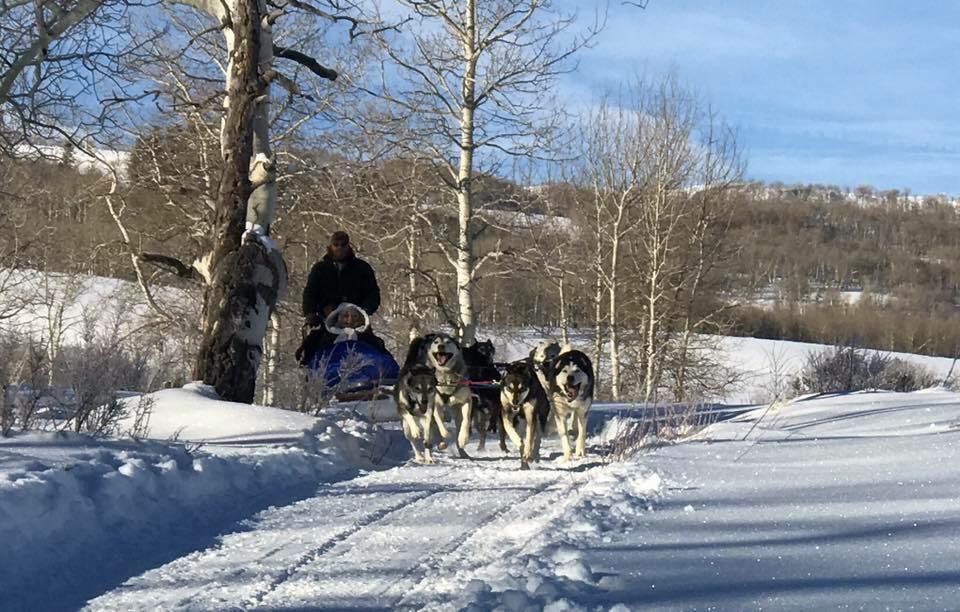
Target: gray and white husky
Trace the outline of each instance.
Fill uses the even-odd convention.
[[[437,380],[433,369],[428,366],[419,364],[405,369],[401,372],[394,389],[394,396],[405,436],[410,441],[417,463],[433,463],[432,450],[434,424],[435,398],[437,386]]]
[[[586,422],[588,412],[592,404],[595,378],[591,361],[583,352],[576,350],[565,350],[554,360],[550,380],[549,392],[557,428],[563,449],[564,461],[569,461],[571,457],[570,442],[568,438],[568,422],[572,416],[577,428],[576,444],[574,456],[580,458],[585,457]]]
[[[500,383],[501,419],[501,427],[520,450],[521,458],[521,469],[529,469],[529,461],[539,461],[542,436],[549,417],[550,409],[548,398],[534,371],[534,367],[529,360],[522,360],[509,365],[505,374]],[[522,440],[514,425],[521,418],[525,423],[525,435]]]
[[[459,457],[468,458],[465,447],[469,439],[472,409],[471,392],[467,380],[467,370],[459,343],[449,335],[441,333],[433,333],[413,340],[409,349],[405,366],[417,364],[426,365],[433,369],[437,379],[434,418],[441,436],[445,440],[449,434],[444,422],[445,415],[447,408],[452,414],[457,434],[456,439]]]

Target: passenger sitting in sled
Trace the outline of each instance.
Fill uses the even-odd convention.
[[[355,304],[344,303],[332,311],[325,319],[323,328],[313,330],[298,351],[298,358],[308,371],[308,380],[322,380],[327,388],[369,389],[396,378],[399,370],[398,364],[386,348],[384,342],[370,330],[368,315]]]
[[[373,333],[370,328],[369,317],[362,309],[353,304],[343,303],[327,316],[324,323],[325,334],[321,341],[321,346],[349,340],[356,340],[367,344],[385,353],[386,347],[384,341]]]
[[[349,340],[359,341],[382,353],[388,353],[384,341],[373,333],[369,324],[369,316],[358,306],[348,303],[343,303],[330,312],[325,319],[323,326],[312,330],[306,337],[297,352],[297,358],[301,365],[308,365],[316,354],[333,344]]]

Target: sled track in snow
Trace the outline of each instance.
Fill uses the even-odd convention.
[[[489,516],[480,524],[469,530],[461,537],[403,575],[402,580],[417,580],[408,593],[401,594],[386,606],[391,609],[419,609],[426,604],[422,601],[406,601],[414,594],[422,593],[430,582],[442,578],[449,578],[465,570],[471,573],[514,551],[522,549],[543,530],[541,528],[519,542],[505,543],[497,537],[503,535],[496,529],[498,521],[514,513],[523,514],[523,509],[532,501],[548,493],[553,493],[538,506],[544,508],[553,508],[554,512],[548,512],[542,527],[546,527],[566,506],[555,504],[572,491],[577,481],[561,483],[545,482],[517,502],[505,505]],[[493,543],[493,555],[483,545]]]
[[[262,604],[263,600],[296,574],[301,569],[320,559],[324,554],[335,546],[361,530],[385,518],[391,514],[438,494],[442,490],[436,489],[407,497],[400,501],[387,507],[374,511],[357,521],[350,527],[342,530],[328,539],[322,544],[306,552],[292,565],[283,570],[279,575],[275,576],[265,588],[258,591],[251,597],[250,607],[257,607]]]
[[[131,579],[123,587],[90,602],[90,610],[303,609],[413,609],[441,605],[459,597],[464,583],[507,556],[522,554],[582,497],[578,487],[592,479],[586,472],[552,468],[517,471],[514,457],[494,455],[475,461],[456,460],[436,466],[408,466],[362,476],[354,480],[321,487],[312,498],[263,512],[242,530],[228,536],[219,545],[192,554]]]

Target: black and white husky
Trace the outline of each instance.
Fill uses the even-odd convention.
[[[469,438],[472,405],[470,388],[466,380],[467,369],[459,343],[449,335],[441,333],[436,333],[416,338],[411,344],[404,367],[420,364],[428,366],[434,370],[437,382],[435,396],[434,414],[435,422],[442,438],[446,439],[449,435],[444,422],[444,415],[448,408],[452,414],[457,432],[457,444],[459,457],[468,458],[465,447]]]
[[[432,450],[434,423],[434,411],[437,382],[434,370],[427,365],[417,364],[401,371],[394,390],[394,395],[398,412],[401,418],[404,433],[411,445],[417,462],[433,464]]]
[[[542,436],[549,417],[550,407],[547,396],[537,377],[532,364],[529,360],[522,360],[509,365],[500,385],[501,427],[520,450],[521,458],[521,469],[529,469],[529,461],[539,461]],[[522,440],[514,424],[519,419],[525,420],[525,435]]]
[[[569,461],[571,457],[570,441],[567,434],[569,421],[572,417],[577,428],[576,444],[574,456],[580,458],[585,457],[586,421],[588,412],[592,404],[595,378],[591,361],[583,352],[576,350],[564,350],[553,362],[549,392],[557,428],[563,449],[564,461]]]

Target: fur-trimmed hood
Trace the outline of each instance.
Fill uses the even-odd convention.
[[[356,339],[357,335],[369,329],[370,325],[370,320],[369,316],[363,308],[351,303],[342,303],[327,316],[325,320],[325,327],[327,331],[337,336],[335,342],[339,342],[345,340]],[[362,315],[364,321],[362,326],[355,328],[342,328],[336,325],[339,314],[349,309],[354,309]]]

